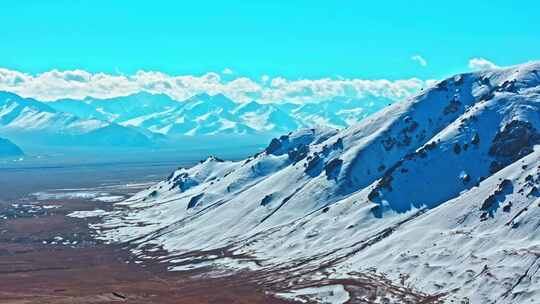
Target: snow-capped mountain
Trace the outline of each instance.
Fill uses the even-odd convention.
[[[105,145],[114,144],[118,146],[145,146],[152,144],[151,137],[134,128],[122,126],[102,120],[90,118],[81,118],[73,114],[59,111],[44,103],[28,98],[23,98],[15,94],[0,91],[0,134],[5,135],[22,142],[37,144],[52,145],[56,144],[67,145],[75,144],[80,145]]]
[[[100,223],[93,226],[99,239],[131,244],[136,258],[169,262],[171,270],[185,270],[209,266],[253,270],[261,286],[270,286],[282,296],[306,301],[408,303],[537,303],[540,296],[540,191],[540,67],[538,62],[509,68],[457,75],[441,82],[405,101],[394,104],[346,129],[305,129],[275,138],[265,150],[243,161],[233,162],[210,158],[191,168],[177,170],[167,179],[123,202]]]
[[[245,103],[237,103],[221,94],[214,95],[200,94],[183,101],[176,101],[165,95],[156,95],[143,92],[132,95],[103,100],[90,98],[82,100],[60,100],[48,104],[59,111],[69,112],[81,118],[94,119],[112,122],[125,126],[132,126],[145,129],[152,132],[171,136],[188,135],[253,134],[279,134],[296,130],[303,127],[311,127],[321,125],[343,128],[356,123],[363,118],[387,105],[389,101],[383,98],[372,97],[360,99],[343,98],[307,104],[281,103],[272,104],[253,101]]]
[[[302,122],[306,126],[319,126],[317,125],[330,126],[336,128],[343,128],[354,125],[371,114],[394,102],[384,98],[371,96],[373,97],[359,99],[347,98],[335,98],[317,103],[308,103],[292,110],[292,115]]]
[[[144,92],[133,94],[133,95],[108,99],[100,99],[88,98],[81,100],[62,99],[48,104],[59,111],[71,113],[83,119],[95,119],[107,121],[113,121],[120,123],[127,121],[134,118],[165,111],[179,107],[178,102],[173,100],[166,95],[158,94],[155,95]]]
[[[20,156],[24,154],[21,148],[19,147],[9,140],[4,138],[0,138],[0,157],[5,157]]]
[[[148,115],[142,115],[129,120],[120,122],[122,125],[142,127],[153,132],[169,135],[207,135],[230,134],[244,134],[255,133],[255,130],[249,127],[230,113],[238,105],[223,95],[218,95],[212,96],[205,94],[200,94],[182,102],[177,102],[175,107],[167,109],[163,112],[151,113]]]
[[[376,102],[371,98],[358,100],[352,99],[338,99],[311,104],[301,104],[287,103],[272,104],[253,101],[245,103],[237,103],[221,94],[216,95],[200,94],[183,101],[176,101],[165,95],[142,92],[132,95],[107,99],[87,98],[83,100],[73,100],[67,99],[44,103],[30,98],[24,98],[12,93],[0,92],[0,135],[8,136],[26,145],[94,146],[111,145],[116,147],[135,146],[177,146],[182,143],[200,141],[207,137],[217,139],[244,137],[246,143],[260,144],[273,136],[303,128],[323,125],[335,128],[342,128],[354,123],[377,109],[385,106],[387,101],[380,100]]]

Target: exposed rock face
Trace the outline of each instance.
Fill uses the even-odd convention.
[[[532,147],[540,142],[540,135],[530,122],[526,122],[518,120],[514,120],[504,126],[504,127],[501,131],[496,134],[489,151],[490,155],[516,160],[532,152]]]
[[[446,115],[457,112],[462,104],[461,103],[457,98],[452,99],[449,104],[445,107],[444,112],[443,110],[444,115]]]
[[[472,144],[474,145],[478,145],[480,142],[480,138],[478,133],[475,133],[471,141]]]
[[[313,170],[321,163],[321,159],[318,153],[312,155],[307,157],[307,163],[305,163],[305,172],[308,172]]]
[[[333,159],[326,164],[324,168],[325,170],[326,176],[329,178],[334,178],[339,174],[339,170],[340,170],[343,163],[344,162],[340,159],[336,158],[337,159]]]
[[[461,152],[461,147],[459,143],[455,143],[453,147],[453,150],[455,154],[460,154]]]
[[[218,157],[214,156],[210,156],[205,160],[200,160],[200,163],[204,163],[206,161],[224,162],[224,160]]]
[[[494,192],[484,200],[480,209],[483,210],[488,210],[493,207],[494,204],[496,200],[499,195],[503,194],[504,191],[509,191],[512,186],[512,182],[510,180],[506,179],[502,181]]]
[[[264,206],[268,205],[271,201],[272,199],[272,195],[270,194],[268,195],[266,195],[261,201],[261,205]]]
[[[405,126],[395,134],[388,133],[382,141],[385,150],[389,151],[396,147],[401,148],[410,146],[412,142],[413,138],[415,134],[418,136],[415,137],[419,140],[423,139],[423,135],[425,135],[425,130],[422,131],[421,134],[417,134],[415,133],[418,131],[419,123],[413,120],[412,116],[408,116],[403,119]]]
[[[291,162],[296,163],[300,161],[306,157],[309,152],[309,146],[302,144],[288,151],[288,155]]]
[[[338,130],[326,129],[319,130],[313,129],[303,129],[301,132],[291,133],[281,136],[278,138],[273,138],[270,143],[264,151],[267,154],[277,156],[288,154],[290,160],[295,163],[305,158],[310,150],[309,145],[315,140],[319,141],[327,138],[335,134]],[[335,144],[339,145],[339,142]]]
[[[493,174],[497,172],[503,168],[504,168],[504,166],[501,162],[495,161],[490,162],[489,171],[492,175]]]
[[[180,174],[174,178],[172,180],[173,183],[170,189],[178,188],[182,192],[186,190],[190,187],[195,183],[194,181],[190,179],[187,173],[184,173]]]
[[[276,138],[273,138],[270,143],[268,147],[265,149],[266,153],[271,154],[275,153],[276,152],[280,149],[282,145],[280,140]]]
[[[204,195],[204,193],[200,193],[202,194],[199,194],[190,198],[190,200],[187,206],[187,210],[188,209],[194,208],[197,204],[202,198]]]

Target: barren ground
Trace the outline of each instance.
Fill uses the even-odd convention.
[[[138,265],[125,262],[130,260],[127,251],[117,246],[97,243],[92,240],[89,234],[87,219],[66,218],[65,214],[75,210],[90,210],[96,208],[106,208],[109,204],[79,200],[56,200],[33,203],[35,207],[14,207],[7,203],[0,204],[0,214],[8,218],[0,220],[0,303],[108,303],[115,302],[140,303],[286,303],[267,294],[262,289],[239,276],[232,275],[225,278],[203,278],[196,273],[182,272],[166,272],[165,265],[157,264]],[[52,209],[39,209],[47,205],[60,205],[63,207]]]

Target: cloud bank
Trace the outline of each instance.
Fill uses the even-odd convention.
[[[222,70],[222,74],[226,75],[230,75],[234,74],[234,71],[233,70],[229,68],[226,68]]]
[[[413,94],[420,89],[429,85],[429,81],[425,81],[415,78],[397,80],[375,79],[336,79],[330,78],[293,80],[280,77],[272,78],[266,75],[255,80],[245,77],[227,78],[223,79],[220,74],[212,72],[200,76],[190,75],[173,76],[155,71],[139,71],[132,75],[92,73],[82,70],[69,70],[65,71],[53,70],[35,75],[13,70],[0,68],[0,90],[13,92],[24,97],[30,97],[45,101],[49,101],[66,98],[81,99],[86,97],[103,98],[109,98],[128,95],[143,91],[166,94],[177,100],[184,100],[196,94],[207,93],[211,95],[221,93],[239,102],[246,102],[254,99],[264,102],[312,102],[340,97],[352,97],[357,98],[373,96],[387,98],[393,100],[400,100]]]
[[[483,58],[473,58],[470,60],[468,65],[470,69],[478,71],[481,70],[495,69],[500,67],[488,60]]]

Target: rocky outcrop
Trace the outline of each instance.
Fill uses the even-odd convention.
[[[190,198],[187,208],[188,209],[194,208],[197,205],[204,195],[204,193],[200,193],[202,194],[199,194]]]
[[[518,120],[514,120],[504,126],[502,130],[497,133],[489,150],[490,155],[514,161],[532,152],[533,145],[540,143],[540,135],[530,122],[527,122]]]

